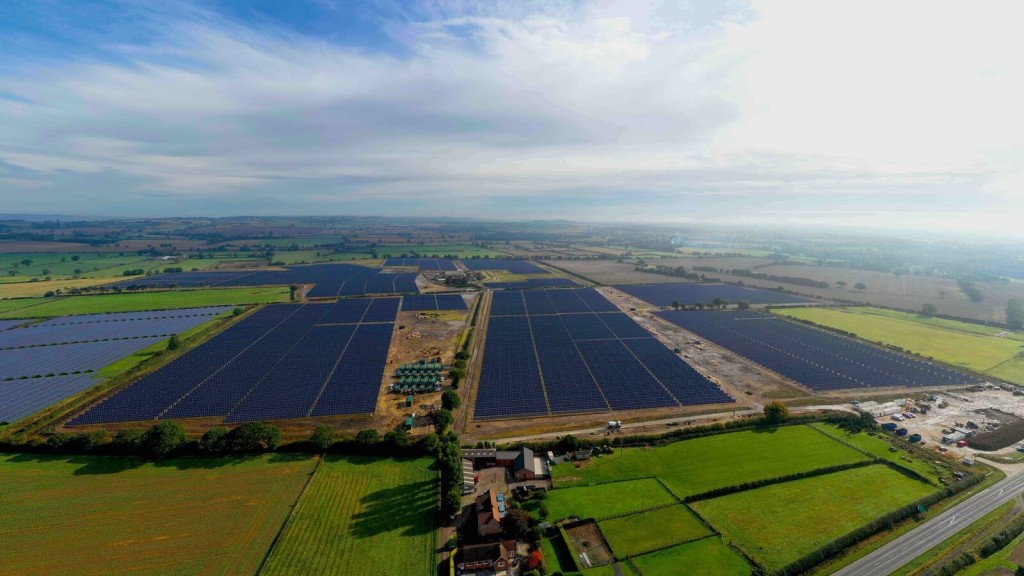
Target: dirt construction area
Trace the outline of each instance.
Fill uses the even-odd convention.
[[[610,548],[604,538],[597,523],[591,519],[564,525],[572,552],[576,555],[583,567],[587,568],[605,565],[611,563],[614,559]]]
[[[896,423],[910,434],[920,434],[926,447],[937,450],[941,447],[945,448],[948,454],[958,459],[983,452],[971,446],[971,437],[967,438],[967,447],[957,447],[955,441],[943,446],[941,439],[955,428],[972,428],[977,426],[975,439],[988,432],[1013,427],[1019,429],[1018,423],[1024,414],[1024,396],[1014,396],[1012,392],[995,387],[986,387],[981,391],[971,391],[960,389],[954,391],[933,393],[937,400],[925,402],[931,407],[926,414],[914,413],[914,417]],[[907,407],[913,411],[922,401],[918,399],[908,400]],[[1007,442],[1011,446],[1024,439],[1024,431]],[[878,418],[879,423],[895,422],[892,416]]]

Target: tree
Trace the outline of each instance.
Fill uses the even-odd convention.
[[[144,431],[134,428],[128,428],[120,431],[116,433],[112,440],[111,445],[119,450],[127,452],[134,452],[138,447]]]
[[[334,432],[331,427],[325,424],[318,424],[314,429],[309,440],[321,450],[321,452],[326,453],[334,441]]]
[[[243,309],[239,307],[233,308],[232,315],[236,317],[241,315],[243,313]]]
[[[785,405],[778,401],[772,401],[764,407],[764,416],[770,424],[778,424],[783,422],[789,417],[789,410]]]
[[[434,423],[438,433],[443,433],[446,428],[454,422],[454,417],[450,410],[444,409],[442,408],[434,412],[432,416]]]
[[[404,429],[400,430],[394,430],[387,432],[384,436],[383,440],[394,448],[403,448],[408,446],[409,441],[407,433]]]
[[[530,534],[532,519],[527,511],[514,508],[509,510],[506,516],[501,520],[502,528],[506,534],[517,539],[524,538]]]
[[[298,289],[298,287],[294,285],[290,285],[292,286],[289,286],[290,294],[290,300],[295,302],[296,298],[296,293]]]
[[[167,350],[172,351],[177,351],[180,347],[180,342],[179,338],[177,334],[172,334],[168,342],[167,346]]]
[[[921,313],[925,316],[932,316],[937,313],[938,309],[934,304],[930,303],[925,303],[922,307]]]
[[[443,393],[441,399],[442,407],[447,410],[454,410],[459,408],[461,400],[457,392],[453,390],[448,390]]]
[[[743,300],[742,300],[738,302],[737,306],[739,310],[746,310],[750,309],[750,305],[749,301]]]
[[[140,449],[146,454],[158,458],[165,456],[183,444],[187,438],[180,423],[171,421],[157,423],[143,433],[139,442]]]
[[[457,513],[461,510],[461,496],[456,490],[451,490],[446,493],[443,504],[443,508],[449,515],[453,515]]]
[[[1010,328],[1018,330],[1024,327],[1024,306],[1020,300],[1013,299],[1008,302],[1006,311],[1007,323]]]
[[[420,441],[421,446],[427,454],[437,454],[441,442],[437,434],[430,434],[426,434]]]
[[[681,305],[679,301],[678,300],[674,300],[671,305],[674,310],[678,310],[679,309]]]
[[[77,262],[79,261],[81,257],[78,255],[73,255],[71,258],[72,261]]]
[[[531,551],[527,560],[526,565],[529,570],[537,570],[541,572],[546,572],[545,560],[543,554],[539,549]]]
[[[460,368],[452,368],[449,372],[448,376],[451,382],[453,389],[457,389],[461,380],[465,378],[466,375],[464,370]]]
[[[357,433],[355,439],[357,443],[368,446],[378,443],[380,440],[380,435],[376,429],[364,429]]]
[[[275,426],[258,422],[247,422],[231,430],[225,437],[225,446],[228,451],[235,452],[251,452],[275,449],[281,442],[281,431]]]
[[[862,282],[859,282],[855,283],[854,288],[857,290],[866,290],[867,286]]]
[[[210,429],[201,437],[199,445],[201,450],[205,452],[217,453],[225,450],[225,438],[229,431],[223,427],[216,427]]]

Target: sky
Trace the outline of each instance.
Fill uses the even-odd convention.
[[[1024,234],[1024,76],[1021,2],[847,1],[580,2],[267,0],[35,0],[6,3],[0,17],[0,212],[124,216],[345,215],[460,216],[477,218],[848,226]]]

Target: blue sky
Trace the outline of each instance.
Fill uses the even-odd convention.
[[[1018,3],[886,2],[387,2],[228,0],[196,2],[34,0],[7,3],[0,20],[0,211],[97,215],[386,214],[504,218],[899,226],[1018,233],[1024,209],[1024,73],[1016,61],[1024,42],[1013,26],[1023,14]]]

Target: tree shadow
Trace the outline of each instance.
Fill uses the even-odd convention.
[[[6,462],[17,463],[37,463],[41,464],[54,463],[63,463],[80,466],[73,471],[73,475],[91,475],[114,474],[138,468],[146,462],[136,457],[116,456],[59,455],[35,453],[19,453],[8,458]]]
[[[362,511],[354,516],[350,531],[356,538],[365,538],[397,530],[401,536],[418,536],[431,533],[435,529],[434,524],[437,493],[436,483],[430,479],[395,487],[382,489],[366,494],[361,500],[364,507]]]
[[[762,426],[756,426],[750,430],[756,434],[766,434],[764,433],[773,434],[780,430],[781,426],[775,425],[764,425]]]

